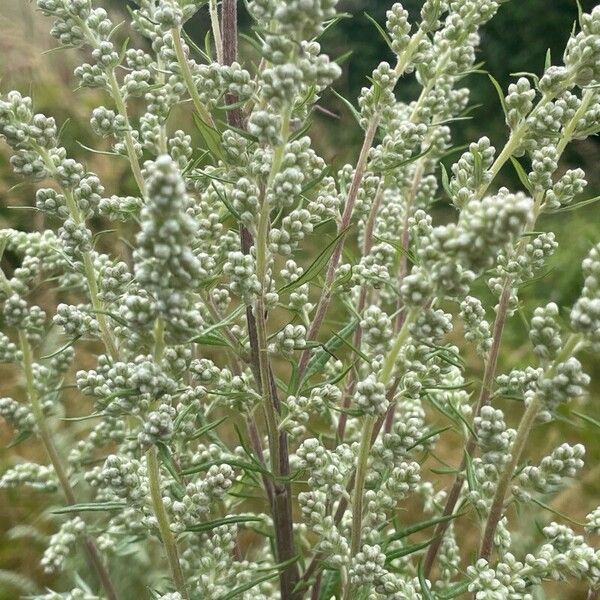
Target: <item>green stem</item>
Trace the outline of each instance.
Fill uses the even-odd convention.
[[[385,357],[379,376],[379,381],[387,386],[390,382],[396,360],[401,349],[409,334],[409,330],[412,323],[417,314],[417,309],[413,308],[408,311],[408,312],[401,328],[393,344]]]
[[[209,0],[209,9],[212,31],[214,39],[218,63],[223,65],[223,45],[219,20],[217,0]]]
[[[99,297],[99,292],[97,282],[96,273],[91,253],[87,251],[82,251],[82,257],[83,267],[90,297],[90,302],[99,326],[101,337],[106,349],[113,359],[118,358],[118,352],[115,340],[109,327],[105,313],[105,308]],[[77,224],[83,224],[84,222],[79,210],[73,197],[71,190],[64,189],[64,193],[67,206],[71,216]]]
[[[170,527],[169,519],[163,502],[160,484],[160,475],[157,447],[153,446],[146,452],[150,492],[153,510],[157,520],[162,542],[166,552],[169,565],[176,588],[184,600],[189,600],[189,596],[186,588],[185,581],[179,560],[179,556],[175,539]]]
[[[115,73],[114,68],[107,71],[107,76],[109,81],[111,94],[118,112],[125,121],[126,129],[124,134],[126,147],[133,175],[140,192],[145,195],[145,182],[141,170],[138,158],[136,153],[134,141],[132,134],[132,128],[128,116],[126,105],[122,95],[120,89]]]
[[[153,511],[156,517],[162,542],[164,546],[172,576],[177,590],[185,600],[189,600],[189,596],[186,588],[185,581],[181,567],[175,538],[171,529],[169,520],[162,497],[160,471],[157,448],[153,445],[146,453],[150,493]],[[165,331],[163,318],[157,318],[154,327],[154,338],[155,342],[153,356],[156,363],[160,362],[164,354],[165,344],[164,336]]]
[[[33,356],[30,344],[25,333],[19,329],[18,333],[26,384],[26,388],[39,435],[56,475],[68,505],[76,505],[75,495],[46,421],[41,401],[35,387],[35,379],[33,369]],[[97,576],[109,600],[117,600],[118,597],[107,570],[103,563],[95,543],[91,537],[85,536],[82,541],[86,552],[88,562]]]
[[[511,459],[505,468],[499,480],[485,527],[480,550],[480,557],[489,560],[493,549],[493,541],[497,526],[503,514],[504,504],[508,490],[524,449],[528,441],[532,429],[543,403],[541,398],[536,394],[531,399],[520,422],[511,451]],[[581,340],[581,336],[577,334],[572,334],[557,357],[546,371],[545,376],[549,378],[553,376],[558,365],[574,354]]]
[[[352,510],[351,556],[354,557],[360,551],[362,539],[362,529],[364,486],[366,478],[369,455],[374,428],[376,420],[375,416],[368,416],[363,426],[356,470],[353,495]],[[344,592],[343,600],[350,600],[351,596],[351,587],[347,581]]]
[[[204,123],[215,129],[216,127],[211,115],[203,104],[201,100],[184,50],[181,36],[181,32],[179,28],[173,28],[171,31],[175,51],[177,59],[186,87],[194,105],[196,111]]]

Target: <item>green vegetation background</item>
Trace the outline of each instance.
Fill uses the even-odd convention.
[[[109,193],[115,193],[118,187],[130,185],[127,167],[86,151],[78,143],[97,148],[102,144],[89,132],[88,123],[92,108],[106,101],[97,91],[76,91],[72,71],[79,59],[75,51],[41,54],[55,45],[48,35],[50,23],[35,11],[34,4],[23,0],[0,0],[0,93],[16,88],[34,96],[36,110],[56,116],[59,126],[68,120],[63,141],[69,151],[100,174]],[[522,71],[541,72],[548,48],[557,62],[577,15],[576,0],[512,0],[502,6],[497,16],[483,29],[480,59],[505,90],[512,79],[511,73]],[[532,359],[527,342],[527,321],[536,306],[552,301],[569,308],[581,288],[580,261],[592,245],[600,241],[600,204],[542,220],[541,227],[555,231],[561,246],[546,275],[523,290],[521,311],[511,319],[506,333],[501,369],[523,366]],[[38,564],[44,540],[26,532],[12,529],[21,522],[48,533],[53,526],[43,515],[48,501],[33,492],[0,493],[0,600],[15,600],[25,596],[27,587],[40,589],[54,581],[43,574]],[[598,425],[567,412],[559,422],[538,427],[531,446],[531,459],[564,441],[585,443],[588,450],[586,467],[579,480],[550,501],[550,508],[579,521],[600,503],[600,407],[597,396],[600,388],[600,357],[586,356],[585,363],[595,382],[586,406],[576,408],[597,421]],[[341,0],[340,9],[352,15],[327,33],[322,42],[329,54],[335,58],[353,50],[344,63],[344,74],[336,85],[338,92],[354,101],[367,76],[382,57],[391,61],[390,51],[363,12],[383,23],[390,2],[379,0]],[[471,119],[454,125],[454,140],[457,146],[487,135],[498,148],[504,143],[507,133],[497,95],[486,74],[469,75],[464,84],[472,90],[471,103],[478,106]],[[336,114],[337,118],[316,115],[312,133],[321,154],[338,166],[355,160],[362,136],[343,104],[331,94],[325,94],[320,105]],[[0,146],[0,226],[27,229],[43,226],[43,218],[24,207],[33,205],[34,186],[23,184],[10,172],[7,147]],[[600,194],[600,145],[595,139],[573,144],[560,167],[583,166],[589,181],[585,199]],[[520,518],[524,539],[539,540],[539,525],[557,516],[550,511],[536,506]],[[188,26],[189,33],[202,45],[209,17],[203,9]],[[409,76],[398,85],[398,96],[409,101],[417,92],[417,83]],[[457,440],[450,440],[440,449],[440,457],[454,465],[457,455]],[[553,590],[548,597],[568,600],[586,597],[583,590]],[[0,395],[7,395],[17,374],[0,369]],[[508,166],[498,183],[517,189],[520,183]],[[482,370],[476,356],[467,356],[474,381]],[[42,457],[38,448],[28,446],[17,450],[23,457]],[[416,19],[421,4],[420,0],[407,0],[403,3]],[[0,472],[9,464],[12,450],[0,450]],[[519,406],[503,405],[512,422],[520,413]],[[125,0],[109,0],[112,10],[124,12]],[[0,426],[0,448],[10,442],[10,434]],[[467,538],[476,536],[477,526],[473,521],[463,531]],[[443,220],[450,217],[450,210],[441,202],[438,217]],[[23,573],[31,582],[17,581],[8,571]],[[597,2],[582,0],[584,10],[590,10]],[[248,26],[248,18],[242,10],[242,23]]]

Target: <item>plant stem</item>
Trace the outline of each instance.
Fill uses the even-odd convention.
[[[177,590],[185,600],[189,600],[189,596],[186,588],[183,574],[179,560],[178,552],[175,539],[170,527],[168,516],[163,502],[160,484],[160,476],[158,456],[156,447],[152,446],[146,453],[150,492],[153,510],[157,520],[162,542],[166,552],[167,558],[173,579]]]
[[[117,81],[114,68],[107,71],[107,76],[109,80],[111,95],[116,106],[118,112],[125,121],[126,126],[125,137],[125,142],[132,172],[137,185],[143,196],[145,193],[145,182],[141,170],[138,158],[136,152],[133,137],[131,132],[132,130],[129,120],[126,106]]]
[[[221,31],[219,21],[217,0],[209,0],[209,9],[212,31],[214,39],[217,57],[217,61],[221,64],[223,64],[223,44],[221,36]]]
[[[499,302],[493,329],[492,345],[485,366],[483,380],[474,414],[478,417],[483,406],[488,405],[491,397],[493,381],[496,373],[497,365],[512,287],[511,281],[507,280],[504,285]],[[471,433],[465,448],[460,468],[446,501],[443,513],[445,517],[453,514],[461,492],[465,477],[464,472],[467,462],[467,457],[472,455],[477,445],[477,440]],[[431,570],[449,524],[449,520],[438,524],[434,531],[433,540],[428,549],[423,565],[424,574],[426,578],[430,575]]]
[[[379,119],[376,115],[371,119],[367,128],[350,188],[348,192],[343,213],[337,229],[339,237],[329,261],[325,279],[325,283],[315,311],[315,315],[307,335],[308,340],[316,339],[329,307],[332,297],[332,288],[338,263],[341,257],[347,231],[350,224],[356,199],[365,171],[369,152],[373,143]],[[299,362],[297,380],[301,381],[310,357],[310,348],[302,352]]]
[[[486,524],[479,553],[480,557],[489,560],[493,549],[493,541],[498,523],[502,517],[506,495],[514,474],[530,435],[531,431],[542,405],[542,399],[536,394],[531,399],[520,422],[514,442],[511,449],[511,458],[504,470],[497,485],[496,490]],[[553,376],[558,365],[574,353],[581,339],[580,334],[572,334],[567,341],[560,352],[546,372],[545,376],[549,378]]]
[[[485,367],[482,386],[474,413],[475,417],[479,416],[481,409],[490,403],[493,381],[495,376],[504,328],[507,317],[509,304],[513,286],[513,281],[508,277],[504,283],[499,302],[493,329],[492,346]],[[453,513],[461,492],[465,477],[464,472],[466,466],[467,456],[472,455],[477,445],[477,441],[472,434],[467,443],[460,468],[446,501],[442,516],[449,516]],[[557,147],[558,157],[562,155],[567,145],[571,141],[578,122],[588,108],[594,97],[593,90],[586,90],[583,95],[581,104],[565,128]],[[449,520],[438,524],[434,532],[434,539],[429,547],[423,564],[425,578],[429,576],[446,531],[449,525]],[[536,198],[533,217],[528,225],[530,229],[534,228],[541,209],[542,198]],[[502,165],[510,156],[505,159],[506,152],[503,151],[496,160],[497,166],[493,169],[496,175]],[[522,239],[516,251],[521,252],[526,243]],[[547,102],[543,97],[538,106],[543,105]],[[511,145],[510,140],[505,148]]]
[[[384,189],[384,185],[382,181],[378,188],[370,209],[369,215],[365,227],[363,241],[362,256],[367,256],[371,251],[373,244],[373,237],[376,218],[378,214]],[[344,390],[344,397],[342,404],[342,409],[348,409],[350,405],[352,395],[354,391],[357,378],[357,373],[356,369],[352,369]],[[361,315],[365,308],[370,289],[364,282],[360,289],[359,297],[356,309],[357,314]],[[346,410],[343,410],[340,416],[337,429],[337,438],[341,443],[344,438],[348,415]],[[362,328],[359,323],[354,333],[352,343],[355,348],[360,348],[362,340]]]
[[[375,420],[375,416],[368,416],[364,424],[362,432],[359,451],[354,484],[354,490],[352,508],[351,556],[353,557],[359,552],[362,538],[362,529],[363,495],[372,435],[374,430]]]
[[[42,405],[38,394],[35,388],[35,379],[33,371],[33,357],[31,347],[25,333],[19,329],[18,333],[20,346],[23,358],[23,365],[27,392],[39,435],[56,475],[68,505],[76,505],[75,495],[46,421]],[[109,600],[117,600],[118,596],[95,543],[91,537],[86,535],[83,539],[83,543],[87,559],[92,569],[96,574]]]
[[[170,526],[169,518],[164,505],[161,489],[160,467],[158,457],[158,450],[153,444],[146,453],[150,493],[153,511],[156,517],[161,538],[166,554],[173,580],[177,590],[185,600],[189,600],[184,578],[179,559],[176,541]],[[158,317],[155,322],[154,329],[154,344],[153,357],[155,362],[159,363],[163,358],[165,346],[165,331],[163,318]]]
[[[181,32],[179,28],[172,28],[171,32],[175,52],[180,69],[189,94],[192,100],[195,110],[203,122],[207,125],[215,129],[215,124],[210,114],[202,103],[184,50],[181,36]]]

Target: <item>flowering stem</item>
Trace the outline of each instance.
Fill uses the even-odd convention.
[[[362,252],[362,256],[367,256],[371,251],[373,244],[373,237],[376,218],[378,214],[384,189],[384,185],[382,181],[378,187],[374,200],[372,203],[367,221],[365,227]],[[357,373],[354,368],[350,373],[344,392],[344,399],[341,407],[346,410],[349,406],[356,383]],[[361,315],[365,308],[367,300],[368,293],[370,289],[364,282],[360,289],[359,297],[356,309],[357,314]],[[342,442],[344,437],[348,414],[345,410],[340,414],[337,430],[337,438]],[[362,339],[362,328],[359,323],[355,331],[352,344],[356,348],[360,348]]]
[[[48,426],[40,399],[35,387],[35,377],[33,371],[33,359],[31,347],[25,333],[19,329],[18,335],[20,347],[22,354],[27,392],[39,435],[55,472],[68,505],[76,505],[75,495]],[[109,574],[101,558],[94,540],[88,536],[84,536],[83,543],[88,561],[96,574],[109,600],[117,600],[118,596],[110,578]]]
[[[219,21],[217,0],[209,0],[209,9],[212,31],[214,39],[217,57],[217,61],[221,64],[223,64],[223,44],[221,36],[221,31]]]
[[[376,114],[370,121],[367,128],[349,191],[347,196],[343,213],[337,229],[339,237],[328,264],[323,290],[319,299],[313,320],[307,336],[309,340],[316,339],[330,305],[332,294],[332,288],[338,263],[341,257],[347,231],[350,224],[356,199],[366,168],[368,156],[376,133],[379,118]],[[305,349],[301,355],[298,367],[298,381],[301,381],[310,357],[310,349]]]
[[[189,599],[181,567],[175,538],[171,530],[168,515],[165,508],[162,496],[160,478],[160,471],[157,448],[153,444],[146,453],[150,493],[153,511],[157,521],[162,543],[165,549],[170,570],[177,590],[185,600]],[[159,317],[155,320],[154,331],[154,346],[153,357],[155,362],[159,363],[162,359],[165,347],[164,336],[165,332],[163,319]]]
[[[372,435],[374,430],[375,420],[375,416],[368,416],[364,424],[362,431],[355,478],[352,511],[351,557],[355,556],[359,552],[362,536],[362,520],[363,494]]]
[[[145,193],[145,182],[141,170],[138,158],[136,152],[133,137],[131,132],[132,130],[129,120],[126,106],[117,81],[114,69],[110,69],[107,73],[110,85],[111,95],[119,113],[125,121],[126,126],[125,135],[125,142],[132,172],[134,176],[137,185],[143,196]]]
[[[100,300],[95,269],[91,253],[88,251],[81,252],[83,267],[91,303],[99,327],[102,340],[108,352],[113,359],[117,358],[118,352],[115,340],[109,327],[106,319],[105,308],[102,301]],[[84,220],[75,200],[71,189],[62,187],[67,208],[72,219],[79,225],[84,225]],[[55,168],[53,162],[47,152],[39,146],[38,150],[43,159],[46,166],[49,171],[54,174]]]
[[[494,323],[492,345],[485,366],[483,381],[478,400],[474,413],[475,417],[479,416],[482,408],[490,403],[493,381],[495,376],[504,328],[508,313],[510,298],[514,283],[511,278],[507,278],[503,286]],[[446,501],[442,516],[450,516],[453,512],[460,496],[465,477],[464,475],[467,459],[476,449],[477,439],[471,434],[467,443],[460,468]],[[557,146],[557,154],[560,158],[571,139],[578,123],[587,110],[594,97],[594,90],[586,90],[583,95],[581,104],[564,129],[560,140]],[[449,525],[449,521],[443,521],[437,525],[434,534],[434,539],[429,547],[423,564],[425,578],[429,576],[446,531]],[[528,225],[530,229],[534,228],[542,207],[543,198],[536,198],[533,217]],[[526,244],[524,238],[519,244],[518,253]],[[546,103],[543,98],[538,105]],[[501,157],[504,152],[497,158],[496,164]],[[510,141],[505,148],[511,145]],[[511,152],[515,150],[513,145]],[[495,172],[499,171],[498,167]]]
[[[203,122],[214,129],[216,128],[212,117],[203,104],[201,100],[186,56],[184,50],[181,36],[181,32],[179,28],[173,28],[171,31],[175,53],[186,87],[194,105],[196,111]]]
[[[515,439],[511,449],[511,458],[504,470],[497,485],[496,490],[486,524],[479,553],[480,557],[489,560],[493,549],[493,541],[498,523],[502,517],[505,499],[512,479],[530,435],[531,430],[543,404],[542,399],[539,395],[535,394],[531,399],[520,422]],[[577,347],[581,340],[580,334],[572,334],[557,357],[546,371],[546,377],[552,377],[558,365],[576,352]]]
[[[178,552],[175,539],[170,527],[168,516],[163,502],[160,484],[160,475],[157,448],[153,445],[146,454],[150,493],[153,510],[157,520],[162,542],[166,552],[169,565],[176,588],[184,600],[189,600],[189,596],[186,588],[183,574],[179,560]]]

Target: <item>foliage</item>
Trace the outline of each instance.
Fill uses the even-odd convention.
[[[0,231],[1,361],[22,375],[10,397],[0,399],[0,415],[14,430],[14,446],[40,440],[48,462],[18,461],[0,476],[0,488],[27,488],[53,496],[59,522],[40,561],[45,572],[64,572],[68,590],[37,594],[46,600],[126,597],[127,582],[113,576],[121,559],[143,577],[144,597],[168,600],[249,598],[416,598],[532,599],[548,580],[582,581],[594,599],[600,586],[600,552],[594,545],[600,510],[593,505],[579,533],[562,516],[542,528],[543,541],[519,539],[512,508],[545,503],[584,467],[585,446],[562,441],[537,464],[527,464],[530,435],[536,424],[557,419],[584,398],[590,379],[576,355],[600,349],[600,245],[591,246],[582,266],[584,284],[569,308],[552,302],[535,308],[527,325],[533,364],[503,373],[498,369],[506,320],[523,310],[528,284],[543,276],[558,245],[552,232],[538,230],[538,219],[551,213],[568,220],[572,211],[595,201],[581,199],[588,183],[582,168],[559,168],[568,145],[600,131],[600,7],[581,14],[560,62],[549,58],[542,74],[520,73],[506,90],[490,75],[509,134],[498,152],[485,135],[460,150],[452,145],[452,130],[470,114],[466,77],[478,71],[479,29],[496,16],[501,0],[425,0],[416,21],[398,2],[387,10],[385,27],[372,23],[394,59],[377,64],[356,102],[339,97],[363,137],[357,163],[336,168],[315,151],[309,132],[323,95],[343,70],[322,51],[319,41],[340,19],[335,0],[252,0],[246,5],[253,22],[248,61],[238,62],[236,0],[210,1],[211,33],[202,49],[191,42],[183,28],[203,3],[192,0],[140,0],[131,11],[128,33],[90,0],[36,0],[41,13],[52,18],[52,34],[64,48],[79,48],[86,61],[74,70],[81,87],[101,90],[106,100],[90,112],[90,130],[110,145],[101,152],[130,169],[131,180],[108,193],[101,177],[71,156],[55,118],[35,112],[33,99],[13,90],[0,98],[0,134],[11,149],[12,170],[37,185],[33,206],[49,223],[42,231]],[[426,467],[449,435],[461,438],[462,463],[446,470],[455,479],[448,492]],[[481,523],[477,556],[457,537],[456,529],[467,514]],[[69,388],[91,409],[58,428]],[[522,190],[492,190],[504,165],[513,165]],[[407,103],[396,98],[396,84],[410,73],[419,89]],[[481,360],[479,380],[468,382],[464,362],[474,346]],[[498,405],[507,397],[521,405],[515,429]],[[435,223],[431,208],[441,201],[450,208],[450,222]],[[80,577],[72,555],[78,544],[89,567]],[[18,574],[3,573],[18,588],[30,590],[30,581]],[[188,130],[173,127],[181,117]]]

